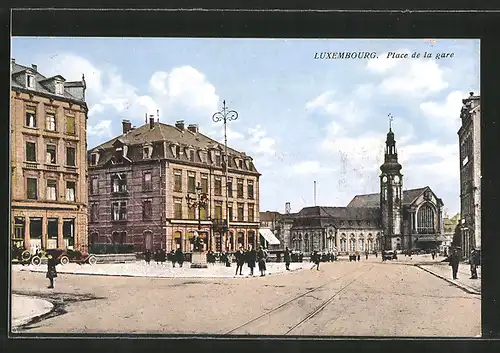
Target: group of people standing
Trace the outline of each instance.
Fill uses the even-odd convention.
[[[256,263],[257,263],[261,276],[265,276],[266,268],[266,263],[268,256],[267,252],[260,246],[258,251],[254,250],[251,245],[246,252],[241,246],[238,250],[234,255],[236,263],[236,271],[235,275],[243,275],[242,272],[243,266],[246,262],[250,270],[250,275],[253,276]]]
[[[472,247],[469,258],[469,262],[471,275],[470,279],[478,279],[477,268],[480,264],[480,255],[479,251]],[[459,252],[457,248],[453,248],[450,255],[449,260],[449,264],[452,268],[452,277],[454,280],[458,279],[457,274],[458,276],[458,271],[460,260],[460,256]]]

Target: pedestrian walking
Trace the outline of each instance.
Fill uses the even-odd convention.
[[[435,259],[435,255],[436,255],[434,250],[432,250],[431,254],[433,261]]]
[[[237,266],[236,267],[236,271],[235,275],[238,275],[238,271],[239,269],[239,274],[242,275],[242,269],[243,265],[245,262],[245,255],[243,251],[243,249],[240,245],[240,247],[236,253],[235,254],[236,262]]]
[[[184,254],[181,249],[180,247],[176,249],[175,256],[175,260],[179,265],[181,267],[183,266],[184,258]]]
[[[53,289],[54,287],[54,278],[58,277],[57,276],[56,266],[56,262],[52,255],[48,255],[48,259],[47,264],[48,265],[47,269],[46,278],[48,278],[50,282],[50,284],[48,287],[48,288]]]
[[[449,264],[452,268],[452,276],[454,280],[458,279],[457,276],[457,275],[459,264],[460,259],[459,256],[457,248],[453,249],[450,257]]]
[[[290,271],[291,254],[291,253],[288,247],[286,247],[284,254],[284,258],[286,270]]]
[[[144,254],[145,254],[145,260],[148,265],[150,264],[151,256],[151,251],[148,249],[147,248]]]
[[[472,248],[469,260],[470,266],[471,275],[470,279],[478,279],[477,272],[477,266],[479,263],[479,255],[478,250],[477,252],[475,248]]]
[[[170,254],[169,255],[171,263],[172,261],[172,265],[175,269],[176,259],[176,252],[175,254],[174,250],[171,250]]]
[[[376,258],[378,258],[378,252],[376,250],[375,253]]]
[[[247,262],[248,266],[250,269],[250,275],[253,276],[256,262],[257,254],[255,250],[250,244],[249,250],[246,253]]]
[[[261,276],[265,276],[266,266],[266,260],[267,254],[261,245],[258,252],[257,251],[257,256],[259,271],[261,272]]]
[[[315,266],[317,270],[319,270],[319,266],[321,259],[321,255],[316,251],[314,251],[311,257],[311,259],[314,263],[314,264],[311,269],[311,270],[314,269]]]
[[[365,258],[368,259],[368,256],[369,254],[367,250],[365,253]]]
[[[359,263],[360,259],[360,255],[361,254],[357,253],[357,260]]]

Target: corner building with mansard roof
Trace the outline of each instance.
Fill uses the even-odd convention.
[[[398,162],[395,137],[391,128],[387,135],[384,162],[380,169],[380,193],[356,195],[346,207],[306,207],[297,213],[288,215],[294,221],[288,236],[290,240],[289,246],[294,249],[309,252],[314,250],[323,251],[337,251],[342,254],[370,251],[420,249],[438,248],[441,242],[445,241],[442,215],[443,203],[428,186],[409,190],[403,190],[403,181],[402,166]]]
[[[197,232],[204,240],[204,250],[223,251],[233,251],[241,245],[246,248],[250,245],[257,246],[259,230],[259,175],[250,156],[228,147],[228,175],[226,188],[224,146],[201,133],[197,125],[185,126],[184,121],[177,121],[172,127],[150,116],[142,126],[134,128],[128,120],[123,120],[122,134],[88,151],[89,175],[89,236],[91,244],[127,244],[137,251],[164,249],[168,252],[180,248],[185,252],[193,251],[191,239]],[[207,196],[207,207],[189,207],[188,199],[196,198],[197,189]],[[227,233],[224,225],[224,219],[228,219]],[[228,193],[228,201],[226,210],[226,189]]]
[[[11,59],[11,99],[10,103],[11,151],[11,245],[28,249],[33,252],[37,249],[72,249],[86,251],[88,243],[87,236],[87,162],[86,155],[87,105],[85,101],[86,84],[83,75],[81,81],[68,82],[60,75],[46,77],[39,72],[37,65],[23,66]]]

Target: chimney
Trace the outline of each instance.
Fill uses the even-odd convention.
[[[149,120],[150,129],[153,129],[154,127],[154,115],[150,115]]]
[[[159,117],[159,109],[157,109],[157,122],[159,123],[160,118]]]
[[[15,58],[11,58],[11,63],[15,64],[13,63],[15,63]]]
[[[33,70],[37,71],[37,65],[35,64],[33,64],[31,65]]]
[[[130,121],[128,120],[123,120],[122,123],[122,128],[123,134],[125,134],[132,130],[132,126]]]
[[[145,114],[145,123],[146,125],[148,121],[148,117],[146,112]]]
[[[194,133],[198,133],[199,131],[199,129],[198,124],[192,124],[188,125],[188,130]]]
[[[474,94],[474,92],[469,92],[470,96],[472,97]]]
[[[176,120],[175,127],[182,131],[184,130],[184,120],[178,120],[177,122]]]

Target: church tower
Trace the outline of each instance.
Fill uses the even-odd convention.
[[[395,137],[390,123],[389,130],[387,135],[384,160],[384,164],[380,167],[381,171],[380,180],[380,201],[383,237],[380,244],[383,250],[395,250],[398,246],[397,238],[402,239],[402,190],[403,176],[401,172],[402,167],[398,162]],[[393,120],[391,116],[390,122]]]

